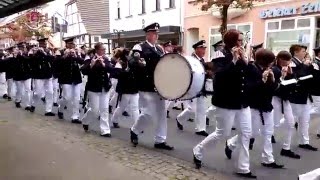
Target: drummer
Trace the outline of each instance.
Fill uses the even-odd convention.
[[[138,135],[146,128],[150,121],[154,120],[156,124],[155,141],[154,147],[158,149],[173,150],[174,148],[166,143],[167,133],[167,124],[165,102],[155,91],[154,76],[154,70],[161,57],[164,53],[161,47],[156,43],[158,39],[158,33],[160,27],[158,23],[154,23],[142,29],[146,32],[146,41],[135,45],[133,49],[138,53],[136,57],[139,57],[140,68],[136,75],[138,80],[139,98],[139,104],[141,111],[141,113],[138,119],[132,127],[130,133],[131,137],[131,141],[134,145],[138,145]]]
[[[177,126],[179,130],[183,130],[183,126],[182,124],[186,121],[194,114],[195,114],[195,118],[196,132],[195,134],[203,136],[208,136],[208,134],[206,131],[206,112],[205,97],[206,93],[205,92],[205,88],[203,88],[203,89],[199,94],[196,99],[191,100],[191,102],[185,110],[178,115],[176,120],[177,122]],[[206,41],[204,40],[200,40],[200,41],[196,43],[192,46],[194,50],[194,53],[192,53],[192,56],[197,59],[203,64],[205,64],[204,55],[205,57],[206,47]]]
[[[171,41],[168,41],[164,43],[163,45],[164,53],[166,54],[174,52],[173,51],[173,49]]]

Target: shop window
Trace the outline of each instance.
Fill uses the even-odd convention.
[[[291,20],[282,20],[281,25],[281,29],[294,29],[295,27],[295,20],[293,19]]]
[[[219,34],[220,32],[219,33],[219,28],[212,28],[211,30],[211,34],[214,35],[215,34]]]
[[[232,29],[236,29],[236,26],[234,25],[228,25],[227,28],[228,30]]]
[[[99,37],[98,36],[94,36],[94,42],[99,42]]]
[[[269,22],[268,25],[268,30],[278,30],[279,28],[279,22]]]
[[[309,18],[307,19],[298,19],[297,22],[297,26],[298,28],[305,27],[310,27],[310,19]]]
[[[280,51],[285,50],[289,50],[290,45],[293,44],[303,44],[307,46],[309,49],[310,45],[310,37],[311,33],[310,30],[293,30],[291,31],[286,31],[268,32],[267,35],[267,45],[266,47],[271,50],[275,53],[277,53]]]

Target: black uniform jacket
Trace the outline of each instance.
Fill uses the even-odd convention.
[[[18,56],[14,58],[12,62],[13,71],[13,80],[18,81],[26,80],[31,78],[32,76],[32,61],[28,56],[22,55],[16,55]]]
[[[280,86],[279,85],[275,80],[273,83],[273,81],[269,79],[265,82],[262,81],[262,75],[264,71],[260,66],[253,62],[254,63],[249,63],[248,67],[249,69],[249,78],[250,82],[249,97],[249,104],[250,108],[258,110],[262,112],[271,112],[273,109],[272,102],[272,98],[276,89]]]
[[[290,102],[296,104],[307,104],[308,99],[311,97],[310,91],[311,93],[311,87],[312,79],[308,79],[306,80],[298,81],[298,83],[294,85],[291,91],[289,99]],[[292,67],[293,74],[294,78],[298,79],[298,78],[312,74],[313,66],[310,65],[310,66],[304,64],[295,58],[293,58],[292,61],[295,65],[295,67]]]
[[[119,94],[134,94],[138,93],[138,87],[137,85],[138,81],[136,76],[134,75],[136,74],[139,67],[139,63],[133,58],[129,58],[129,56],[127,62],[128,60],[128,67],[124,67],[122,68],[117,76],[118,81],[116,89],[116,92]]]
[[[81,66],[84,62],[84,60],[82,58],[69,56],[70,57],[63,57],[57,60],[55,60],[57,64],[58,80],[59,84],[74,84],[74,85],[82,83],[82,77],[80,69],[80,64]]]
[[[6,74],[6,79],[9,80],[7,79],[12,79],[14,74],[14,69],[15,69],[14,65],[15,61],[14,62],[15,58],[13,57],[9,57],[5,58],[5,59],[1,61],[1,65],[0,66],[2,66],[3,69],[4,67],[4,71]]]
[[[144,66],[139,66],[139,70],[137,72],[136,76],[138,79],[138,85],[139,91],[150,92],[155,92],[154,77],[154,71],[156,67],[156,66],[163,54],[164,53],[162,49],[157,45],[156,44],[156,48],[151,46],[146,42],[140,44],[141,48],[140,57],[145,59],[146,65]]]
[[[311,94],[315,96],[320,96],[320,70],[316,69],[313,69],[312,72],[313,78],[311,88]],[[320,67],[320,59],[316,58],[315,57],[314,63],[318,65],[319,69]]]
[[[214,90],[212,98],[212,104],[217,107],[228,109],[240,109],[245,108],[249,106],[248,96],[249,84],[249,72],[248,65],[241,60],[238,60],[235,65],[232,61],[233,56],[230,50],[226,49],[221,50],[225,57],[219,57],[212,60],[215,68],[215,73],[213,81],[213,88]]]
[[[106,58],[104,58],[105,67],[101,66],[103,65],[99,63],[97,63],[92,67],[90,67],[91,59],[86,60],[85,59],[84,64],[81,68],[83,74],[88,76],[88,80],[86,86],[87,90],[93,92],[102,92],[103,90],[106,92],[110,91],[111,85],[110,79],[108,73],[113,74],[111,73],[116,73],[115,70],[110,63],[110,61]],[[95,58],[97,57],[92,57]]]
[[[49,79],[53,77],[53,70],[52,65],[54,57],[50,55],[47,55],[40,51],[37,51],[35,55],[31,57],[33,62],[32,68],[33,72],[33,78],[36,79]]]

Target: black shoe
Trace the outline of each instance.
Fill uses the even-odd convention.
[[[67,106],[66,107],[65,105],[64,110],[67,110]]]
[[[83,128],[85,132],[88,132],[89,128],[89,125],[84,125],[83,123]]]
[[[309,144],[299,144],[299,146],[297,147],[304,149],[312,151],[318,151],[318,148],[314,147]]]
[[[47,112],[46,111],[45,116],[55,116],[55,114],[51,112]]]
[[[44,104],[46,101],[45,97],[42,97],[41,99]]]
[[[179,122],[176,118],[176,120],[178,129],[182,131],[183,129],[183,125],[180,123]]]
[[[119,124],[117,123],[113,123],[113,128],[120,128]]]
[[[16,108],[21,108],[21,103],[20,102],[16,102],[15,104]]]
[[[208,135],[209,134],[205,131],[197,131],[199,132],[195,132],[195,134],[207,137]]]
[[[128,117],[130,116],[127,111],[124,111],[122,114],[123,116]]]
[[[236,130],[236,128],[234,127],[232,127],[231,130]]]
[[[54,107],[58,107],[59,106],[58,103],[53,103],[53,104]]]
[[[109,137],[110,139],[111,135],[112,134],[108,133],[106,134],[101,135],[99,136],[105,137]]]
[[[82,122],[78,119],[73,119],[71,122],[71,123],[76,124],[82,124]]]
[[[7,99],[8,97],[7,93],[6,95],[5,93],[3,96],[3,99]]]
[[[164,143],[156,143],[154,144],[154,148],[166,150],[173,150],[174,148],[175,147],[166,144],[166,142],[162,142]]]
[[[30,107],[30,112],[34,112],[35,111],[35,107],[33,106]]]
[[[300,155],[299,155],[295,153],[290,150],[288,150],[282,149],[280,153],[281,156],[283,156],[295,159],[300,159]]]
[[[7,100],[10,101],[12,101],[12,98],[8,96]]]
[[[109,105],[109,113],[112,114],[112,106]]]
[[[166,116],[169,120],[170,116],[169,113],[170,115],[170,111],[167,110],[167,116]]]
[[[296,122],[294,126],[297,131],[298,129],[298,122]]]
[[[253,149],[253,145],[255,141],[255,138],[250,138],[249,146],[249,150],[252,150]]]
[[[198,159],[197,159],[195,155],[193,155],[193,161],[196,167],[196,169],[200,169],[202,166],[202,161]]]
[[[177,110],[181,110],[181,108],[175,106],[171,109]]]
[[[315,135],[319,138],[320,138],[320,134]]]
[[[194,119],[191,118],[187,120],[190,122],[194,122]]]
[[[206,125],[209,126],[209,122],[210,122],[209,118],[206,118]]]
[[[266,163],[262,163],[261,162],[262,166],[275,169],[280,169],[284,168],[284,165],[280,165],[275,163],[275,162],[271,163],[268,164]]]
[[[277,143],[276,142],[274,135],[272,135],[271,138],[271,143],[273,144]]]
[[[58,111],[58,117],[59,119],[63,119],[64,118],[64,114],[62,112]]]
[[[227,142],[226,140],[225,147],[225,154],[228,159],[231,159],[232,157],[232,151],[228,146]]]
[[[134,131],[130,130],[130,135],[131,143],[135,146],[139,145],[138,144],[138,135],[133,132]]]
[[[30,111],[30,108],[32,108],[28,106],[26,107],[25,108],[26,111]]]
[[[254,175],[250,172],[248,173],[236,173],[237,175],[244,178],[255,179],[258,177]]]

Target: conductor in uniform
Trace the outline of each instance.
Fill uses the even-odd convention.
[[[154,23],[142,29],[146,32],[146,41],[142,43],[138,44],[133,47],[133,50],[139,52],[140,60],[141,64],[139,73],[137,74],[138,82],[139,95],[140,99],[139,104],[141,111],[141,113],[138,119],[131,129],[130,133],[131,135],[131,142],[136,146],[138,143],[138,136],[148,125],[149,121],[154,120],[156,124],[155,141],[154,147],[160,149],[169,150],[173,150],[174,148],[166,143],[167,133],[167,125],[165,100],[160,97],[155,91],[154,76],[154,72],[155,68],[161,57],[164,53],[161,47],[155,43],[158,41],[158,33],[160,27],[158,23]]]

